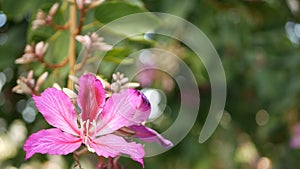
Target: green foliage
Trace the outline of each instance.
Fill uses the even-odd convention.
[[[195,74],[201,97],[201,106],[197,121],[193,128],[184,140],[169,151],[158,156],[146,158],[145,168],[167,168],[212,169],[216,168],[233,169],[241,168],[245,169],[256,168],[257,159],[264,156],[272,161],[273,168],[294,168],[300,165],[299,159],[300,155],[299,150],[290,148],[289,142],[294,124],[299,122],[299,96],[300,90],[299,69],[300,65],[299,44],[293,43],[288,39],[285,27],[288,21],[299,22],[300,18],[299,11],[294,15],[284,1],[241,1],[237,0],[221,1],[214,0],[206,1],[191,0],[187,1],[161,0],[156,1],[148,0],[141,1],[137,0],[129,1],[108,1],[93,9],[87,14],[83,32],[87,33],[96,30],[104,25],[124,16],[149,11],[170,13],[184,18],[194,24],[204,32],[216,48],[222,61],[226,74],[228,89],[228,93],[225,112],[220,124],[213,136],[206,143],[198,144],[199,133],[206,117],[210,104],[210,84],[205,69],[193,52],[184,46],[165,37],[158,37],[148,40],[139,35],[131,37],[119,43],[117,47],[105,54],[100,72],[107,78],[118,64],[133,52],[144,48],[159,47],[166,49],[179,44],[183,51],[180,56],[189,66]],[[51,86],[55,81],[65,87],[69,67],[53,71],[38,64],[34,64],[22,66],[17,69],[14,60],[21,56],[26,43],[44,40],[52,44],[49,46],[50,52],[44,58],[51,63],[59,63],[67,55],[68,47],[68,31],[61,31],[55,32],[51,27],[42,27],[32,32],[30,22],[34,19],[38,7],[48,11],[50,7],[55,1],[47,1],[1,0],[1,9],[8,17],[8,21],[5,27],[0,28],[0,43],[3,37],[7,37],[6,42],[0,45],[0,71],[5,73],[9,77],[8,67],[13,73],[0,93],[0,119],[6,121],[2,132],[2,121],[0,124],[1,134],[6,133],[15,119],[23,119],[22,110],[28,102],[22,103],[21,99],[25,100],[29,98],[11,93],[11,89],[15,84],[17,77],[32,68],[36,71],[36,77],[44,71],[52,71],[44,87]],[[112,25],[108,27],[107,35],[124,37],[139,32],[153,31],[162,23],[154,14],[145,14],[146,19],[133,22],[126,22],[120,25]],[[175,120],[178,106],[178,90],[176,86],[168,95],[167,124]],[[24,166],[23,160],[24,154],[22,147],[18,147],[18,152],[4,161],[0,161],[0,168],[11,164],[17,167]],[[47,126],[41,117],[37,116],[35,121],[25,124],[29,134],[43,127]],[[57,23],[62,24],[66,21],[68,8],[62,8],[55,18]],[[139,168],[136,163],[124,158],[121,162],[130,168]],[[259,114],[263,111],[267,112],[268,118],[265,124],[259,123]],[[69,155],[66,159],[67,166],[71,166],[72,159]],[[34,160],[45,161],[45,157],[37,156]],[[137,30],[137,24],[143,25],[138,27],[141,30]],[[77,45],[78,54],[81,46]]]

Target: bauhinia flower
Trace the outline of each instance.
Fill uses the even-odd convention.
[[[79,91],[77,101],[78,105],[81,110],[81,114],[77,114],[75,107],[67,95],[62,91],[55,88],[48,88],[39,96],[32,96],[37,108],[41,113],[47,122],[55,128],[41,130],[31,135],[25,143],[24,148],[26,155],[25,159],[28,159],[37,153],[47,154],[64,155],[69,154],[79,148],[82,144],[86,146],[89,151],[106,158],[111,157],[116,157],[122,154],[128,155],[134,160],[144,165],[143,160],[145,153],[142,144],[136,143],[128,140],[128,136],[139,138],[143,141],[157,142],[165,147],[169,147],[173,144],[164,138],[155,131],[140,124],[148,118],[150,111],[150,104],[146,97],[136,89],[127,89],[123,90],[119,93],[114,93],[111,97],[106,100],[105,95],[105,91],[101,82],[93,74],[85,74],[79,78]],[[132,133],[124,138],[124,133]]]

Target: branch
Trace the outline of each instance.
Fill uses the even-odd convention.
[[[69,50],[68,54],[70,67],[69,74],[69,76],[74,76],[75,74],[76,50],[76,44],[75,37],[77,33],[77,25],[76,8],[76,4],[75,0],[73,0],[73,3],[70,3],[70,9],[69,18],[70,28],[69,26],[70,31],[70,35]],[[73,81],[69,79],[68,82],[68,88],[72,90],[73,88]]]

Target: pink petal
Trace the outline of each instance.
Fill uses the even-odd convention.
[[[33,100],[34,100],[37,108],[41,113],[49,124],[71,134],[75,135],[79,135],[79,129],[78,129],[76,113],[74,107],[74,106],[68,96],[62,91],[55,88],[48,88],[40,95],[42,96],[33,96]]]
[[[103,136],[99,137],[91,142],[89,143],[90,147],[94,149],[98,156],[103,156],[106,158],[111,157],[115,157],[120,155],[123,154],[129,155],[132,159],[138,162],[143,166],[144,166],[143,158],[145,154],[143,146],[134,142],[127,142],[124,138],[111,134],[110,134]]]
[[[150,113],[150,103],[144,95],[138,91],[133,89],[128,89],[118,93],[114,94],[108,99],[106,103],[103,111],[100,115],[98,122],[97,135],[102,135],[106,134],[111,133],[125,126],[129,126],[135,124],[139,124],[147,119]]]
[[[85,74],[80,77],[79,82],[80,90],[79,88],[78,100],[78,104],[82,111],[82,112],[81,116],[83,121],[86,121],[88,118],[92,121],[97,118],[98,113],[99,114],[103,107],[105,103],[105,91],[103,88],[101,81],[97,79],[94,75],[90,74]]]
[[[154,130],[150,128],[146,127],[142,125],[133,125],[128,127],[134,131],[135,131],[135,133],[134,137],[136,137],[143,141],[148,142],[156,142],[162,146],[166,148],[169,148],[173,146],[172,142],[164,138]]]
[[[290,146],[293,148],[299,148],[300,146],[300,135],[295,135],[291,138],[290,142]]]
[[[60,155],[65,155],[75,151],[75,150],[79,148],[82,142],[82,140],[73,136],[58,129],[50,129],[46,130],[41,130],[36,133],[32,134],[26,141],[24,145],[24,149],[26,152],[26,156],[25,158],[26,160],[33,156],[34,154],[39,153],[43,154]]]

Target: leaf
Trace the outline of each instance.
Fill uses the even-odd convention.
[[[19,24],[13,25],[6,31],[0,34],[0,44],[1,42],[0,49],[1,52],[0,57],[0,61],[1,59],[0,65],[0,69],[3,69],[9,66],[14,66],[14,64],[13,64],[15,59],[21,57],[22,54],[24,49],[25,43],[26,28],[27,24],[23,22]]]
[[[28,12],[30,12],[36,6],[37,2],[34,0],[25,0],[27,1],[21,0],[3,0],[2,3],[2,7],[4,12],[8,17],[8,18],[17,22],[22,20]]]
[[[159,22],[158,18],[154,15],[150,13],[146,13],[144,12],[148,12],[143,8],[142,7],[124,2],[106,2],[96,8],[95,13],[95,18],[100,22],[107,25],[104,25],[104,27],[109,29],[116,33],[124,35],[130,35],[142,33],[145,33],[149,31],[152,31],[159,26]],[[132,15],[132,14],[136,14],[137,15]]]
[[[132,51],[130,49],[126,48],[113,48],[112,50],[107,53],[103,59],[104,59],[104,61],[112,62],[118,64],[120,64]]]

